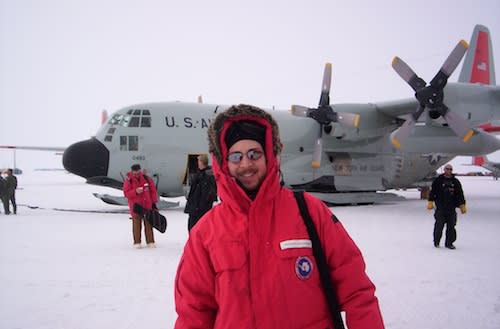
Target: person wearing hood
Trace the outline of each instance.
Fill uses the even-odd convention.
[[[212,208],[214,200],[216,202],[217,196],[216,185],[211,166],[208,163],[208,157],[206,154],[202,154],[197,157],[199,171],[193,175],[190,184],[190,188],[184,212],[189,214],[188,223],[188,230],[189,232],[192,228],[205,213]]]
[[[156,203],[158,202],[158,196],[155,184],[151,178],[143,173],[139,164],[135,164],[131,166],[131,171],[128,173],[123,185],[123,191],[125,196],[128,200],[129,209],[132,220],[132,226],[134,247],[138,249],[141,248],[141,237],[142,225],[144,222],[144,230],[146,241],[146,246],[153,249],[155,245],[153,229],[150,223],[145,218],[146,212],[156,207]]]
[[[175,299],[177,318],[174,328],[262,328],[333,328],[333,322],[321,283],[317,264],[314,257],[308,232],[302,218],[293,192],[281,184],[279,157],[282,147],[277,124],[270,114],[254,106],[239,104],[217,115],[208,129],[209,147],[218,192],[221,202],[204,215],[190,233],[178,266],[175,282]],[[374,285],[365,273],[365,264],[361,253],[340,222],[322,202],[308,193],[303,193],[328,263],[328,272],[336,289],[339,308],[345,312],[347,325],[349,329],[384,328]]]
[[[447,164],[444,168],[444,173],[440,175],[433,181],[429,195],[427,209],[431,210],[434,209],[434,202],[436,206],[434,214],[435,222],[433,234],[434,246],[438,249],[444,227],[446,224],[445,243],[445,247],[452,250],[457,248],[452,244],[456,241],[457,235],[455,227],[457,222],[457,216],[455,208],[459,208],[463,215],[467,212],[463,190],[460,182],[452,172],[453,168],[451,164]]]

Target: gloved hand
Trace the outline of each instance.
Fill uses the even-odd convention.
[[[467,212],[467,209],[465,204],[463,204],[459,206],[461,213],[464,214]]]
[[[429,210],[430,210],[434,209],[434,205],[433,201],[428,201],[427,208]]]

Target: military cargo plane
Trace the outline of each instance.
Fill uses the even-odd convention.
[[[438,168],[458,155],[465,156],[492,153],[500,148],[500,140],[486,131],[475,127],[500,119],[500,88],[496,86],[490,34],[486,26],[476,25],[469,44],[463,40],[458,43],[433,79],[428,84],[414,72],[406,62],[396,57],[392,64],[394,69],[413,90],[415,97],[378,103],[330,104],[331,65],[327,62],[324,72],[319,105],[315,107],[293,105],[291,111],[269,110],[278,122],[284,149],[280,159],[284,184],[292,188],[312,192],[326,202],[334,204],[379,202],[394,196],[389,193],[379,193],[392,189],[425,187]],[[132,163],[140,163],[156,181],[159,193],[165,197],[184,196],[190,173],[194,170],[197,156],[208,152],[207,129],[212,119],[230,105],[175,102],[133,104],[116,111],[91,139],[75,143],[64,150],[63,165],[70,172],[85,178],[88,183],[121,189],[124,177]],[[446,82],[466,53],[458,83]]]

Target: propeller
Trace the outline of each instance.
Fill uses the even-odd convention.
[[[310,108],[299,105],[292,105],[291,109],[292,115],[303,117],[309,117],[317,121],[320,125],[319,135],[314,147],[313,155],[311,165],[315,169],[319,168],[321,164],[322,146],[322,135],[324,126],[329,126],[333,122],[338,122],[338,123],[346,126],[355,127],[355,128],[359,126],[360,118],[359,114],[344,112],[335,112],[330,104],[330,91],[332,71],[331,63],[326,63],[323,76],[323,80],[321,94],[319,104],[317,108]]]
[[[473,135],[473,131],[467,122],[462,118],[451,111],[444,103],[444,93],[443,91],[448,79],[458,65],[468,49],[467,41],[461,40],[452,51],[438,72],[431,81],[429,85],[412,70],[407,63],[398,57],[395,57],[392,62],[392,67],[399,75],[404,80],[408,83],[415,92],[415,96],[418,101],[419,105],[416,111],[411,114],[400,128],[393,134],[392,143],[395,147],[400,148],[402,144],[406,141],[417,121],[426,108],[429,109],[429,114],[431,118],[436,119],[442,116],[446,121],[452,130],[466,143]]]

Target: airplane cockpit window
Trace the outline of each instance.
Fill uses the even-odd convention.
[[[129,125],[129,124],[131,117],[130,115],[124,115],[122,118],[122,122],[121,120],[120,125],[125,126],[123,127],[128,127]]]
[[[139,127],[139,116],[132,116],[128,125],[130,127]]]
[[[151,117],[149,116],[143,116],[141,119],[141,127],[151,127]]]
[[[129,109],[126,114],[117,114],[112,117],[110,121],[110,125],[119,125],[125,127],[151,127],[151,114],[149,110],[133,109]]]
[[[120,124],[122,117],[122,115],[120,114],[116,114],[110,119],[109,123],[112,125],[115,125]]]

